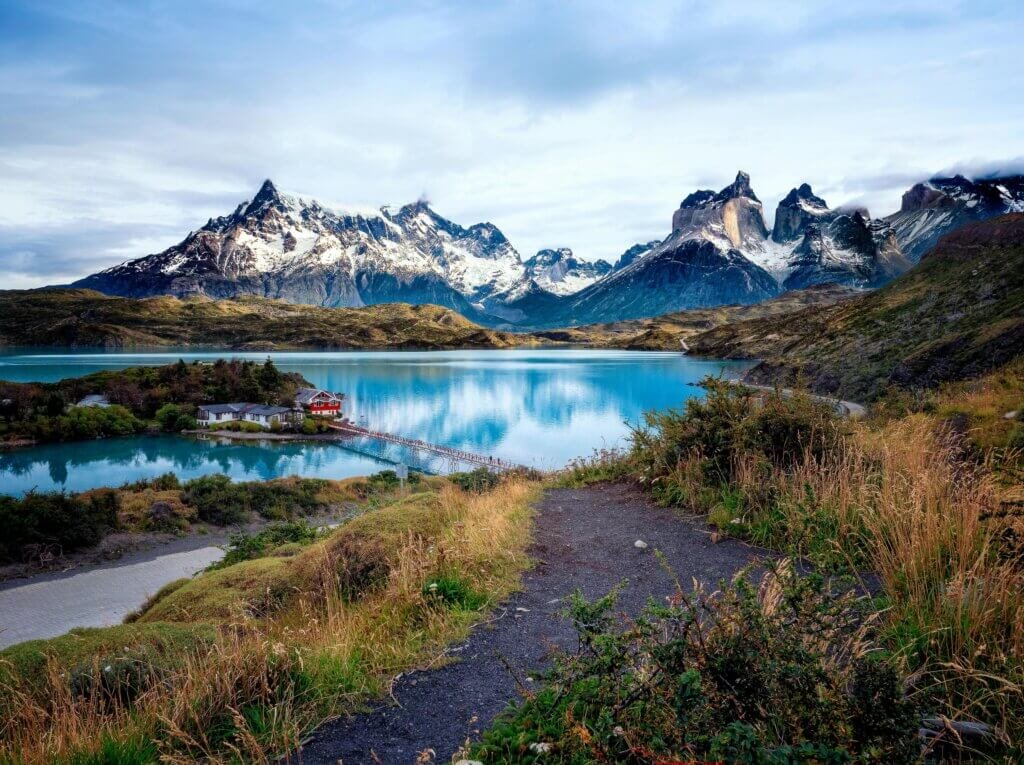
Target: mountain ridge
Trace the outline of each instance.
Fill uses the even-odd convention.
[[[485,222],[462,226],[439,215],[425,201],[374,210],[336,210],[309,197],[283,193],[269,180],[230,214],[212,219],[171,248],[117,265],[77,281],[72,285],[128,297],[204,295],[218,299],[251,295],[327,307],[356,307],[392,302],[442,305],[482,325],[497,328],[535,329],[641,318],[669,312],[767,300],[786,291],[830,282],[857,288],[877,288],[908,269],[943,234],[971,222],[1024,208],[1024,176],[975,180],[936,177],[908,189],[898,213],[875,219],[864,209],[832,208],[804,182],[779,201],[770,231],[748,174],[740,170],[732,183],[718,191],[703,189],[688,194],[673,214],[669,236],[629,247],[614,264],[578,259],[569,248],[545,249],[525,260],[496,225]]]

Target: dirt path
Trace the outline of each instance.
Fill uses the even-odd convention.
[[[518,697],[516,678],[529,686],[531,676],[544,666],[550,647],[573,648],[576,634],[560,615],[567,595],[577,588],[593,599],[625,579],[630,580],[620,596],[621,610],[636,614],[651,595],[657,598],[671,593],[672,584],[652,553],[656,549],[662,551],[684,584],[695,577],[713,585],[756,559],[763,552],[731,540],[712,545],[703,521],[682,519],[671,511],[654,505],[636,490],[622,485],[603,485],[584,489],[548,491],[540,503],[531,555],[538,565],[524,576],[523,589],[493,614],[491,622],[475,629],[467,642],[449,649],[456,661],[441,668],[401,676],[393,691],[397,704],[383,704],[366,714],[339,720],[322,727],[291,761],[353,765],[368,763],[403,765],[415,762],[419,753],[432,748],[435,762],[446,763],[467,738],[475,738],[506,705]],[[638,538],[649,545],[645,551],[633,546]]]

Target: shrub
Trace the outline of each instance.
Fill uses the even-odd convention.
[[[71,407],[66,414],[39,416],[23,428],[28,435],[41,441],[61,441],[127,435],[143,431],[146,424],[134,416],[129,410],[117,404],[107,407]]]
[[[160,430],[166,432],[179,432],[183,430],[191,430],[197,428],[197,422],[192,408],[172,403],[166,403],[155,412],[155,419]]]
[[[638,763],[705,760],[753,763],[910,763],[918,760],[917,711],[901,692],[901,677],[892,666],[866,657],[860,604],[849,594],[839,594],[819,576],[799,577],[786,565],[775,566],[758,592],[743,576],[719,593],[684,593],[680,588],[665,606],[652,603],[636,621],[620,625],[613,616],[615,593],[590,603],[577,592],[568,609],[579,635],[579,651],[559,658],[540,689],[500,717],[472,754],[488,763],[542,761],[537,744],[547,749],[550,761]]]
[[[63,493],[41,493],[31,492],[21,499],[0,495],[0,561],[9,562],[21,560],[30,555],[44,551],[60,554],[95,545],[101,540],[106,532],[117,527],[118,494],[111,490],[98,490],[74,497]]]
[[[779,392],[755,395],[746,387],[707,377],[702,383],[707,392],[705,399],[689,399],[684,409],[645,414],[645,426],[633,431],[630,457],[642,479],[649,481],[671,501],[672,483],[663,479],[676,473],[681,465],[698,461],[701,480],[715,486],[734,480],[737,463],[745,457],[756,456],[774,467],[787,468],[808,458],[817,459],[838,449],[843,429],[842,420],[829,405],[801,394],[786,396]]]
[[[268,431],[265,427],[258,423],[244,420],[238,420],[234,421],[229,421],[211,424],[208,430],[215,431],[224,431],[253,433],[262,433]]]
[[[146,489],[152,489],[156,491],[166,491],[179,489],[181,485],[179,480],[175,473],[168,472],[151,479],[143,479],[124,484],[120,487],[122,491],[142,491]]]
[[[498,474],[490,470],[485,465],[468,472],[458,472],[448,475],[450,481],[464,491],[474,493],[483,493],[491,490],[499,484],[500,478]]]
[[[275,523],[255,534],[239,533],[230,535],[225,556],[221,561],[211,565],[210,569],[222,568],[241,561],[266,556],[279,546],[289,543],[309,543],[318,538],[321,530],[303,521],[292,521]]]
[[[202,520],[219,526],[244,523],[249,517],[242,494],[235,490],[229,477],[223,473],[199,477],[188,482],[183,486],[181,498],[183,502],[196,508],[198,517]]]
[[[322,479],[289,479],[270,482],[246,482],[234,484],[227,475],[215,474],[194,479],[183,486],[182,501],[196,508],[200,519],[218,525],[239,524],[249,519],[253,513],[268,519],[286,519],[315,512],[323,506],[318,496],[328,483]]]
[[[369,476],[368,481],[369,489],[370,493],[380,493],[394,490],[400,487],[401,482],[397,474],[394,470],[383,470]]]
[[[332,430],[325,419],[316,417],[306,416],[301,423],[301,430],[303,434],[312,435],[323,433]]]
[[[487,596],[474,590],[464,579],[451,574],[434,577],[424,585],[422,593],[427,603],[435,607],[458,608],[468,611],[473,611],[481,608],[487,603]]]

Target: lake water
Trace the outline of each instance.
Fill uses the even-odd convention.
[[[670,408],[704,392],[694,384],[707,375],[736,376],[749,366],[745,362],[701,360],[674,353],[583,350],[533,350],[422,352],[303,352],[165,351],[150,353],[61,352],[50,349],[0,353],[0,380],[49,382],[107,369],[221,358],[273,359],[282,370],[299,372],[316,386],[346,394],[346,416],[367,427],[548,470],[597,449],[624,443],[629,423],[638,423],[644,410]],[[295,475],[337,478],[373,473],[399,461],[435,473],[465,467],[443,459],[369,441],[354,442],[345,447],[332,443],[248,443],[195,440],[178,436],[144,436],[118,439],[47,445],[0,454],[0,491],[13,494],[50,489],[78,490],[175,472],[183,479],[220,471],[240,480]]]

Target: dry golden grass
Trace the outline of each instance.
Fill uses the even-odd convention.
[[[742,500],[712,508],[711,519],[727,529],[733,526],[760,543],[870,570],[879,578],[886,603],[879,619],[883,632],[879,645],[895,652],[911,674],[914,692],[931,711],[998,724],[1008,736],[1022,733],[1018,715],[1024,707],[1024,569],[1018,553],[1005,550],[1004,538],[1019,538],[1024,529],[1016,517],[1001,517],[998,510],[1007,490],[986,465],[964,459],[964,440],[931,416],[911,415],[876,428],[856,423],[841,448],[819,460],[808,458],[793,468],[765,470],[764,461],[743,458],[737,466],[731,493]]]
[[[443,661],[442,646],[464,635],[481,614],[477,608],[433,601],[427,584],[446,576],[493,603],[513,591],[528,560],[525,554],[537,484],[509,480],[487,494],[467,494],[450,486],[405,498],[360,517],[294,557],[275,560],[275,567],[295,574],[296,592],[280,609],[265,616],[199,608],[188,618],[218,621],[217,636],[209,647],[171,651],[161,660],[138,665],[147,680],[130,702],[92,682],[73,691],[69,676],[102,677],[104,666],[124,666],[104,654],[78,662],[55,650],[45,659],[42,686],[29,684],[9,655],[0,653],[0,713],[0,762],[48,763],[118,748],[118,762],[144,761],[152,745],[165,762],[267,761],[292,749],[303,733],[330,716],[357,708],[361,701],[385,692],[397,671]],[[160,630],[165,622],[148,622],[164,606],[163,617],[186,618],[185,612],[165,607],[202,582],[207,599],[216,600],[217,583],[228,569],[201,576],[161,600],[132,627]],[[115,658],[128,660],[138,652],[128,645]],[[351,575],[354,568],[366,575],[362,580]],[[45,643],[36,650],[48,654]]]

